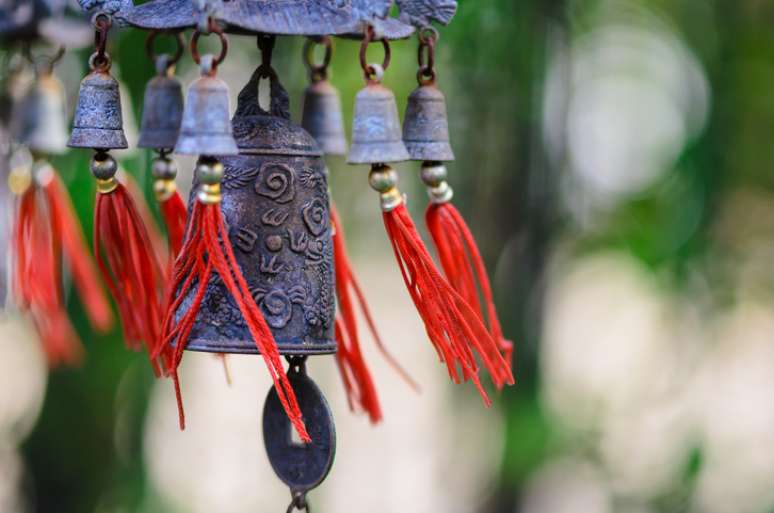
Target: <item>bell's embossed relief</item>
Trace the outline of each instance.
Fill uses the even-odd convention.
[[[241,94],[233,124],[240,155],[221,158],[224,165],[222,210],[236,257],[253,298],[263,314],[283,354],[310,354],[334,352],[336,346],[333,334],[334,299],[333,250],[325,169],[316,143],[303,129],[290,123],[286,115],[287,94],[272,76],[271,114],[257,106],[258,79],[255,73]],[[237,308],[217,276],[213,275],[208,286],[202,309],[190,337],[189,349],[206,351],[256,353],[257,349]],[[181,308],[191,303],[188,297]]]

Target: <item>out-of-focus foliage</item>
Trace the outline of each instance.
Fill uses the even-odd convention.
[[[772,271],[774,220],[774,94],[774,4],[765,1],[675,0],[461,0],[456,18],[441,31],[437,60],[439,86],[446,92],[456,161],[448,166],[456,203],[471,225],[490,269],[505,334],[516,342],[517,385],[502,392],[495,411],[481,411],[465,391],[452,400],[432,384],[416,399],[387,371],[378,374],[380,386],[387,389],[387,423],[379,434],[385,463],[360,467],[342,455],[346,475],[333,476],[328,489],[344,499],[349,481],[383,509],[426,511],[561,513],[653,512],[766,513],[774,510],[774,405],[774,302]],[[142,356],[125,352],[117,331],[106,338],[89,333],[82,309],[74,298],[69,307],[89,355],[81,368],[50,373],[41,412],[18,457],[15,444],[0,438],[0,468],[28,511],[68,513],[200,511],[180,499],[186,495],[223,504],[219,511],[242,511],[217,465],[194,469],[203,482],[186,482],[172,462],[183,449],[208,462],[204,432],[177,434],[163,420],[168,405]],[[383,269],[392,264],[365,171],[332,157],[330,164],[332,193],[345,218],[351,250],[364,276],[373,278],[375,302],[386,319],[412,333],[429,365],[411,367],[416,374],[438,373],[401,287],[390,288]],[[109,44],[133,119],[139,119],[143,90],[154,69],[144,55],[144,33],[122,29]],[[87,233],[91,227],[94,187],[87,170],[88,152],[72,151],[53,160],[67,184]],[[351,120],[353,96],[362,85],[355,41],[336,41],[332,80],[341,92],[345,119]],[[385,83],[395,91],[402,109],[415,81],[416,41],[396,42]],[[279,40],[273,61],[293,99],[299,99],[306,82],[299,39]],[[221,73],[235,95],[260,58],[252,39],[235,36]],[[231,427],[246,437],[258,437],[238,411],[258,411],[264,388],[243,395],[249,404],[203,423],[214,438],[230,436],[218,417],[237,418]],[[425,203],[415,164],[401,165],[401,184],[416,219],[421,219]],[[90,50],[69,54],[57,69],[67,86],[71,105]],[[124,153],[120,163],[149,191],[149,153],[137,150]],[[368,450],[367,431],[344,427],[339,446]],[[443,481],[473,460],[461,479],[486,481],[470,489]],[[4,352],[16,338],[31,343],[19,326],[5,329]],[[188,56],[179,65],[178,75],[188,82],[197,74]],[[221,460],[228,469],[243,463],[237,446]],[[389,344],[412,357],[403,330]],[[189,162],[181,159],[181,183],[190,178]],[[24,419],[35,416],[36,393],[27,394],[31,408]],[[341,392],[333,379],[325,391],[334,397]],[[405,484],[428,483],[423,494]],[[300,101],[292,102],[294,119],[299,119]],[[42,379],[23,385],[35,392]],[[492,420],[502,414],[502,430]],[[368,56],[381,59],[377,47]]]

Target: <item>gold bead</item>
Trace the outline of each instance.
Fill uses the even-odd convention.
[[[97,191],[102,194],[108,194],[114,191],[118,187],[119,183],[117,179],[113,175],[113,177],[106,179],[102,179],[98,178],[96,181],[97,187]]]
[[[198,192],[197,193],[197,197],[200,202],[204,204],[216,204],[220,203],[221,199],[221,191],[220,182],[215,184],[201,184]]]
[[[153,187],[155,195],[158,201],[161,202],[165,201],[172,197],[176,191],[176,185],[174,179],[158,179],[154,181]]]
[[[8,177],[8,185],[11,192],[16,195],[20,196],[28,190],[32,183],[32,174],[30,168],[26,166],[20,166],[11,170]]]

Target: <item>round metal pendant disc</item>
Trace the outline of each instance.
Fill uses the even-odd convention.
[[[293,492],[305,492],[318,486],[326,477],[332,466],[335,454],[336,436],[332,413],[322,393],[315,383],[306,375],[292,370],[287,376],[296,395],[308,433],[312,439],[312,444],[305,444],[299,440],[294,442],[292,427],[273,387],[269,393],[265,403],[263,415],[263,427],[264,441],[268,456],[275,473]]]

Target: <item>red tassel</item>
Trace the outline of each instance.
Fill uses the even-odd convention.
[[[105,192],[98,192],[94,220],[94,249],[100,269],[119,310],[125,341],[130,348],[137,349],[144,343],[149,353],[157,345],[162,316],[159,298],[163,289],[163,274],[149,236],[136,205],[123,185],[115,181],[115,189]],[[155,358],[150,358],[157,376],[160,370]]]
[[[51,178],[42,188],[47,199],[52,231],[56,236],[61,239],[62,249],[69,263],[73,277],[73,281],[93,327],[102,332],[106,332],[112,327],[113,317],[109,302],[104,294],[96,266],[87,245],[72,204],[60,179],[56,174],[52,173]]]
[[[414,303],[425,324],[426,330],[442,361],[446,363],[451,379],[456,382],[462,381],[457,366],[461,367],[462,379],[473,381],[486,405],[491,404],[478,378],[478,365],[475,358],[476,352],[498,387],[513,383],[513,378],[509,367],[498,350],[497,346],[479,317],[464,298],[441,276],[420,237],[404,204],[400,202],[395,208],[383,213],[384,222],[404,279]]]
[[[145,228],[154,253],[158,262],[169,262],[175,258],[171,255],[167,244],[148,205],[145,195],[132,175],[126,172],[120,172],[120,180],[124,185],[135,206],[140,219]]]
[[[37,199],[37,190],[31,186],[21,195],[15,226],[14,245],[16,261],[14,283],[18,302],[21,309],[29,312],[33,323],[40,337],[50,367],[60,364],[74,365],[82,361],[83,351],[80,341],[67,316],[63,299],[59,269],[61,253],[54,231]]]
[[[213,273],[217,273],[234,299],[267,366],[279,398],[291,422],[303,441],[312,442],[303,422],[297,399],[284,371],[279,352],[271,332],[253,299],[234,255],[220,209],[220,204],[207,204],[197,201],[194,206],[183,245],[175,264],[166,303],[167,307],[161,338],[154,354],[161,357],[165,348],[174,347],[167,364],[167,369],[175,381],[181,429],[186,425],[177,372],[189,336],[195,322],[206,291],[206,287]],[[193,299],[187,310],[177,319],[176,315],[183,301],[194,289]]]
[[[490,335],[494,340],[508,365],[512,365],[512,357],[513,343],[504,338],[494,302],[490,282],[481,256],[474,238],[464,220],[456,208],[449,202],[431,203],[426,212],[426,224],[436,247],[440,262],[446,276],[452,286],[478,313],[483,321],[485,313]],[[481,301],[479,295],[479,288],[481,293]]]
[[[335,325],[335,331],[338,347],[336,358],[345,388],[350,409],[360,409],[367,412],[372,423],[378,423],[382,417],[381,408],[372,377],[361,352],[355,309],[351,294],[354,293],[359,307],[371,334],[381,352],[390,365],[396,370],[409,385],[418,391],[418,386],[400,366],[384,345],[377,331],[364,296],[354,273],[346,251],[346,243],[342,224],[335,206],[331,203],[331,217],[334,229],[333,238],[336,277],[335,278],[339,312]]]
[[[187,212],[186,207],[179,193],[175,190],[171,195],[164,199],[160,199],[159,204],[160,209],[166,228],[168,237],[170,254],[173,262],[179,253],[182,246],[187,217]]]

